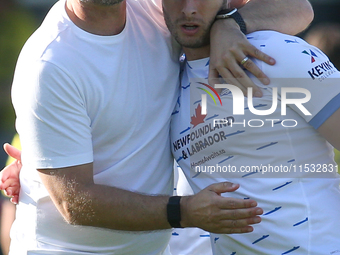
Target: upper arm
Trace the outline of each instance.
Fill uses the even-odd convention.
[[[72,223],[78,222],[78,217],[80,216],[88,219],[80,219],[83,221],[90,221],[93,216],[92,200],[90,192],[91,188],[91,185],[94,185],[93,174],[93,163],[57,169],[38,169],[39,175],[51,198],[57,208],[67,222]]]
[[[313,20],[314,18],[314,12],[312,6],[308,0],[290,0],[287,4],[292,6],[293,9],[288,10],[292,12],[294,8],[298,11],[297,15],[297,19],[298,17],[300,22],[298,22],[293,26],[292,27],[293,30],[295,26],[296,31],[292,31],[292,35],[298,34],[307,28]]]
[[[81,93],[81,88],[77,87],[72,77],[64,70],[55,65],[45,61],[39,61],[30,65],[37,65],[30,69],[25,65],[17,70],[16,73],[12,91],[13,103],[17,114],[16,126],[19,133],[23,151],[23,161],[29,161],[38,168],[58,168],[75,165],[79,165],[92,162],[93,158],[91,130],[91,121],[88,115],[86,107],[86,103]]]
[[[265,30],[272,30],[293,35],[300,33],[309,26],[314,17],[314,13],[311,5],[308,0],[287,0],[283,1],[263,0],[250,0],[240,11],[241,14],[246,21],[247,29],[250,32]]]

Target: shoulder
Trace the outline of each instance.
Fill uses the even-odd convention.
[[[324,53],[317,48],[309,44],[302,39],[298,37],[284,34],[273,31],[261,31],[247,35],[252,44],[260,49],[265,53],[276,59],[276,65],[270,66],[263,63],[262,65],[262,69],[269,77],[276,78],[305,78],[310,77],[310,73],[319,66],[326,68],[335,68]]]
[[[60,44],[60,42],[54,43],[58,40],[60,41],[61,34],[70,27],[70,22],[68,19],[66,12],[62,3],[64,1],[59,1],[53,6],[46,16],[43,22],[39,28],[29,37],[21,51],[19,60],[36,61],[42,58],[48,49],[54,44]]]
[[[255,46],[259,47],[267,51],[274,52],[277,56],[280,52],[283,55],[292,51],[308,46],[313,47],[306,42],[302,39],[298,37],[285,34],[274,31],[258,31],[247,35],[248,40]]]

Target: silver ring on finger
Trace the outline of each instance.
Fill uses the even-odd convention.
[[[241,62],[240,64],[243,66],[249,59],[250,58],[246,56]]]

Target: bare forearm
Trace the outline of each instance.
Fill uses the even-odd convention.
[[[41,178],[57,208],[66,221],[70,224],[99,227],[118,230],[139,231],[146,231],[171,228],[167,218],[167,207],[169,196],[153,196],[132,192],[118,188],[103,185],[95,184],[93,180],[93,164],[86,164],[67,168],[39,170]],[[180,214],[183,219],[179,222],[185,227],[199,227],[211,232],[222,233],[242,233],[251,231],[249,224],[259,223],[259,219],[256,215],[262,214],[262,210],[255,207],[257,202],[250,200],[227,198],[220,196],[221,193],[234,191],[239,187],[230,183],[217,183],[210,186],[193,196],[182,197],[180,204]]]
[[[92,164],[87,164],[63,169],[43,170],[39,170],[42,181],[47,188],[55,205],[67,222],[74,225],[79,225],[101,227],[111,229],[136,231],[162,229],[170,228],[166,215],[167,196],[149,196],[114,187],[94,183],[92,173]]]
[[[310,24],[314,17],[313,10],[308,0],[251,0],[239,10],[240,13],[244,19],[246,24],[248,33],[249,33],[261,30],[272,30],[293,35],[303,31]]]
[[[75,205],[79,208],[75,215],[70,215],[68,221],[73,224],[100,227],[118,230],[144,231],[172,228],[167,221],[166,212],[166,208],[169,196],[148,196],[112,187],[94,184],[92,187],[87,187],[84,197],[88,196],[87,201],[91,200],[91,204],[85,205],[84,209],[88,212],[88,217],[84,217],[79,211],[83,207],[80,205]]]
[[[127,191],[116,188],[99,185],[93,185],[90,189],[90,196],[91,204],[86,205],[85,208],[79,205],[73,224],[106,228],[118,230],[139,231],[150,231],[171,228],[167,218],[167,204],[170,196],[150,196]],[[227,234],[232,233],[244,233],[252,231],[250,224],[255,224],[261,222],[260,218],[255,216],[263,213],[262,209],[256,208],[256,201],[245,201],[241,199],[223,198],[217,193],[222,192],[231,192],[237,189],[237,185],[231,185],[231,183],[217,183],[210,186],[193,196],[183,196],[180,203],[180,209],[181,219],[180,224],[184,227],[198,227],[210,232]],[[86,217],[83,213],[83,209],[89,212],[90,217]],[[87,198],[83,201],[90,201]]]

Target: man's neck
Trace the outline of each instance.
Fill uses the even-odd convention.
[[[105,36],[116,35],[120,33],[124,28],[126,20],[126,1],[122,1],[121,3],[111,6],[101,6],[93,4],[88,4],[80,3],[79,0],[66,0],[66,11],[71,20],[80,28],[88,32],[93,34]]]
[[[208,45],[200,48],[189,48],[183,47],[183,52],[185,53],[187,61],[191,61],[206,58],[210,56],[210,45]]]

